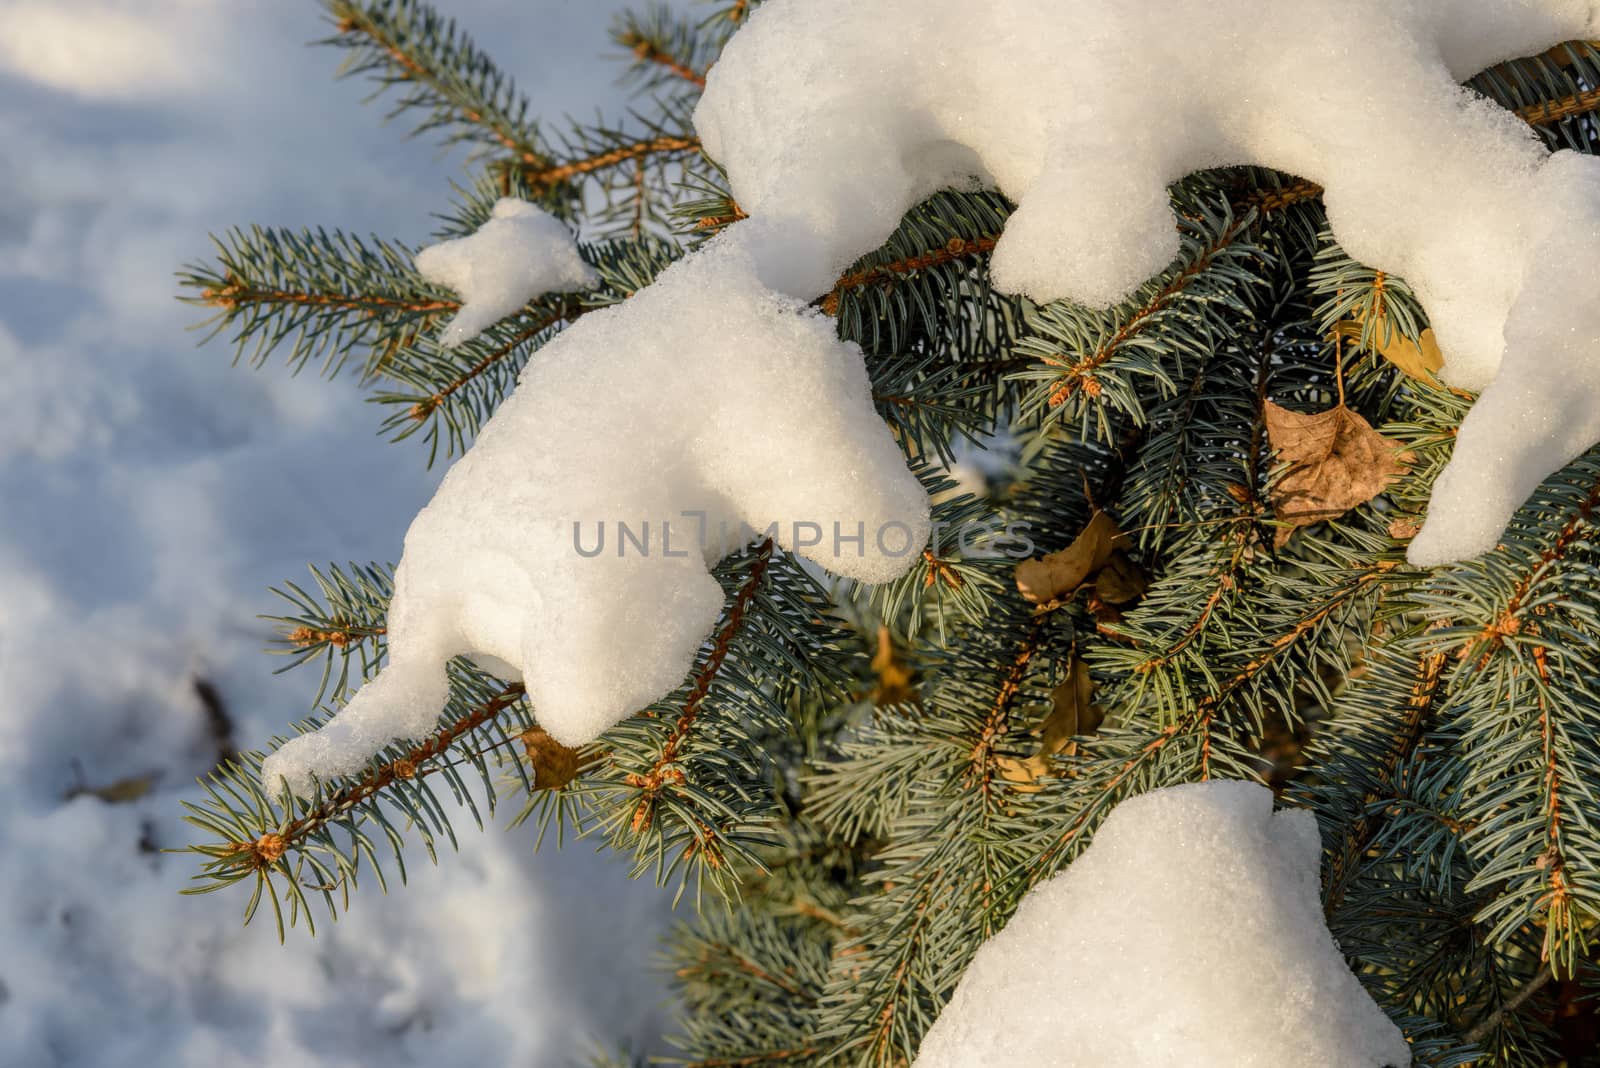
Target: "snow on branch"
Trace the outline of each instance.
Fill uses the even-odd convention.
[[[1270,7],[1239,3],[1208,10],[1203,21],[1220,35],[1216,48],[1196,45],[1194,20],[1171,17],[1173,5],[1093,3],[1062,8],[1022,2],[946,11],[906,0],[868,7],[831,0],[776,0],[757,9],[712,71],[695,119],[708,153],[726,168],[735,198],[755,218],[824,236],[777,277],[820,290],[826,272],[885,238],[905,209],[935,189],[976,179],[999,188],[1019,204],[993,254],[996,286],[1044,301],[1066,298],[1097,306],[1115,303],[1168,264],[1179,251],[1166,187],[1189,172],[1251,162],[1293,173],[1324,188],[1334,236],[1359,260],[1408,279],[1429,313],[1446,358],[1444,379],[1462,388],[1488,389],[1462,430],[1457,459],[1436,487],[1429,521],[1410,549],[1414,563],[1440,563],[1485,552],[1538,481],[1600,438],[1600,374],[1592,354],[1600,342],[1600,314],[1554,266],[1600,252],[1600,162],[1542,149],[1517,115],[1488,105],[1457,84],[1490,63],[1596,33],[1600,14],[1583,0],[1458,0],[1415,8],[1371,0],[1302,0]],[[962,53],[964,76],[930,77],[928,56],[941,48]],[[884,50],[886,27],[920,25],[920,49]],[[1136,63],[1125,49],[1100,47],[1105,41],[1139,41]]]
[[[1406,278],[1436,328],[1448,383],[1487,390],[1467,419],[1410,557],[1419,564],[1454,560],[1490,549],[1513,511],[1545,475],[1600,438],[1600,310],[1567,264],[1600,254],[1600,162],[1542,148],[1517,116],[1471,96],[1458,81],[1491,62],[1600,30],[1600,11],[1579,0],[1449,0],[1417,8],[1378,0],[1298,0],[1265,8],[1235,0],[1197,20],[1170,17],[1172,4],[1013,2],[944,8],[919,1],[773,0],[754,11],[711,70],[694,118],[700,140],[661,136],[546,172],[554,181],[645,154],[703,149],[726,169],[734,199],[747,214],[620,305],[590,313],[549,342],[410,530],[388,622],[392,662],[324,730],[286,745],[263,769],[296,785],[357,769],[377,747],[427,732],[443,702],[444,661],[462,654],[525,684],[541,723],[564,744],[582,743],[679,684],[717,615],[722,595],[706,569],[761,530],[838,573],[865,581],[893,580],[919,558],[929,529],[928,500],[875,413],[860,351],[807,305],[836,292],[851,265],[886,241],[910,207],[942,188],[992,185],[1019,205],[992,246],[995,286],[1043,302],[1120,303],[1170,266],[1183,247],[1167,186],[1195,170],[1252,162],[1302,176],[1265,210],[1323,190],[1333,235],[1356,259]],[[656,549],[628,557],[617,524],[655,524]],[[1234,216],[1199,253],[1204,263],[1230,249],[1244,223]],[[573,531],[611,523],[618,542],[582,553]],[[929,56],[941,48],[964,55],[960,73],[930,77]],[[691,515],[704,525],[686,552],[665,539]],[[899,26],[918,26],[922,48],[884,49]],[[1217,29],[1215,48],[1194,41],[1196,24]],[[1141,41],[1137,62],[1104,41]],[[1173,296],[1158,285],[1149,315]],[[966,256],[967,242],[930,256]],[[892,528],[906,551],[883,544]]]

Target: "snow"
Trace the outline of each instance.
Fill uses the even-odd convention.
[[[534,298],[549,293],[589,289],[599,284],[596,272],[582,259],[573,236],[563,223],[531,203],[513,198],[503,198],[493,206],[491,218],[473,234],[422,249],[415,257],[415,268],[427,279],[455,290],[463,298],[463,308],[443,330],[442,344],[450,348],[470,340],[496,322],[516,312]]]
[[[269,758],[262,775],[305,793],[312,777],[355,772],[382,744],[430,731],[445,700],[447,658],[468,653],[525,683],[540,724],[564,745],[582,744],[677,686],[724,604],[709,566],[775,522],[776,542],[842,575],[870,582],[895,578],[915,559],[929,534],[929,503],[873,406],[861,350],[838,339],[831,319],[759,284],[744,249],[722,240],[668,268],[653,285],[612,309],[588,314],[544,348],[408,532],[388,618],[390,661],[321,731],[294,739]],[[622,539],[619,523],[648,540],[645,551]],[[604,528],[604,550],[592,554]]]
[[[312,5],[193,0],[7,1],[0,16],[0,381],[9,411],[0,428],[0,1058],[5,1068],[188,1068],[241,1062],[268,1068],[579,1063],[592,1044],[660,1050],[666,984],[652,963],[671,897],[628,877],[628,863],[580,844],[534,850],[531,830],[475,829],[468,812],[450,810],[463,850],[431,867],[419,845],[408,851],[411,887],[363,882],[347,918],[280,946],[269,914],[241,927],[248,890],[180,898],[197,858],[153,852],[196,840],[178,815],[217,753],[192,681],[203,676],[222,694],[240,747],[258,747],[310,707],[316,680],[261,652],[272,631],[256,614],[278,610],[266,586],[305,576],[306,562],[394,560],[406,524],[437,484],[417,451],[374,435],[379,417],[349,384],[232,367],[224,343],[196,349],[195,310],[174,300],[176,267],[208,253],[208,233],[239,223],[341,226],[417,242],[458,168],[360,102],[370,87],[331,80],[338,56],[304,43],[327,32]],[[583,112],[610,95],[611,68],[596,64],[612,2],[528,15],[491,0],[450,0],[449,9],[499,54],[548,113]],[[147,795],[116,805],[71,790],[153,775]]]
[[[1537,250],[1521,279],[1521,293],[1505,326],[1506,350],[1502,371],[1479,397],[1460,426],[1453,458],[1434,485],[1429,513],[1464,516],[1462,523],[1427,525],[1412,544],[1408,557],[1417,564],[1442,564],[1490,549],[1502,526],[1545,478],[1600,440],[1600,302],[1596,298],[1592,265],[1600,248],[1600,158],[1564,152],[1553,157],[1540,175],[1539,202],[1547,207],[1535,243]],[[1467,523],[1464,517],[1481,517],[1481,523]]]
[[[924,1040],[916,1068],[998,1068],[1020,1064],[1044,1068],[1269,1068],[1290,1063],[1333,1068],[1399,1068],[1412,1063],[1407,1042],[1347,967],[1323,922],[1318,881],[1320,846],[1314,817],[1306,811],[1273,811],[1270,791],[1253,784],[1219,781],[1155,790],[1119,804],[1097,832],[1091,845],[1065,871],[1030,891],[1007,926],[980,948],[952,998]]]
[[[1428,312],[1446,357],[1445,381],[1468,390],[1497,385],[1482,414],[1463,425],[1457,461],[1442,483],[1410,556],[1417,563],[1440,564],[1490,550],[1527,488],[1600,437],[1587,418],[1567,423],[1543,406],[1562,390],[1557,412],[1600,408],[1600,360],[1585,357],[1568,335],[1591,336],[1600,317],[1592,300],[1555,306],[1536,289],[1532,270],[1561,250],[1583,261],[1597,255],[1594,164],[1547,153],[1519,119],[1460,88],[1458,83],[1494,62],[1600,32],[1600,6],[1590,0],[1207,0],[963,3],[958,0],[774,0],[759,7],[713,68],[694,119],[710,154],[726,168],[736,199],[753,218],[742,226],[766,281],[792,294],[816,295],[852,260],[884,242],[906,209],[937,188],[974,181],[998,187],[1019,204],[992,257],[995,285],[1043,301],[1066,298],[1097,306],[1113,304],[1168,264],[1180,248],[1166,186],[1194,170],[1245,162],[1271,166],[1322,183],[1332,230],[1354,257],[1408,279]],[[1541,328],[1525,308],[1535,302],[1557,314]],[[1509,340],[1516,355],[1499,375]]]

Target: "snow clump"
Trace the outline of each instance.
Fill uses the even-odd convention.
[[[1254,784],[1216,781],[1155,790],[1119,804],[1095,835],[1092,845],[1064,871],[1031,891],[1006,927],[982,946],[923,1044],[914,1068],[1106,1068],[1272,1068],[1290,1064],[1335,1068],[1402,1068],[1412,1062],[1407,1042],[1350,971],[1323,922],[1319,893],[1320,842],[1314,817],[1307,811],[1272,811],[1271,792]]]
[[[444,330],[440,341],[447,349],[471,340],[491,325],[516,312],[534,298],[549,293],[591,289],[599,283],[596,273],[582,258],[569,229],[557,219],[527,201],[504,197],[494,205],[490,219],[473,234],[424,248],[415,257],[415,267],[425,279],[454,289],[462,298],[464,306]]]

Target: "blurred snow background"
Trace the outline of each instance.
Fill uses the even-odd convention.
[[[337,52],[304,47],[327,29],[313,0],[0,0],[0,1009],[0,1066],[215,1065],[554,1065],[628,1037],[647,1045],[662,1025],[664,989],[651,965],[669,901],[584,844],[533,855],[531,833],[457,823],[464,851],[435,870],[414,850],[412,885],[385,896],[365,882],[351,916],[280,948],[269,917],[242,929],[243,894],[179,898],[195,861],[158,852],[189,841],[178,807],[218,751],[196,681],[215,688],[245,748],[307,711],[314,679],[273,675],[261,613],[277,609],[265,587],[303,574],[306,561],[394,560],[408,521],[436,484],[417,443],[391,445],[374,435],[378,418],[347,383],[230,367],[225,344],[196,351],[196,310],[175,302],[174,270],[209,253],[207,234],[237,223],[334,226],[422,243],[462,162],[383,124],[362,83],[333,81]],[[549,116],[619,110],[605,27],[622,0],[443,0]],[[131,803],[110,803],[78,790],[153,774],[154,790]]]

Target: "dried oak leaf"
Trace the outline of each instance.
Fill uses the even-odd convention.
[[[871,666],[878,680],[870,696],[873,703],[878,706],[918,703],[920,698],[911,684],[912,672],[898,657],[889,626],[879,624],[877,636],[877,648],[871,662]]]
[[[1017,588],[1024,598],[1035,604],[1046,603],[1076,590],[1090,577],[1106,566],[1117,551],[1131,549],[1131,543],[1108,513],[1097,510],[1083,531],[1067,548],[1040,558],[1024,561],[1017,566],[1015,576]]]
[[[533,727],[522,734],[521,739],[530,764],[534,772],[534,786],[535,790],[559,789],[575,778],[585,765],[577,750],[566,747],[549,735],[543,728]]]
[[[1437,385],[1436,374],[1443,366],[1444,360],[1433,330],[1429,327],[1422,332],[1417,342],[1411,341],[1390,324],[1380,324],[1372,333],[1371,348],[1411,378]],[[1359,313],[1356,318],[1338,324],[1335,329],[1335,335],[1359,346],[1365,329],[1365,320]]]
[[[1365,419],[1342,405],[1318,414],[1296,413],[1268,400],[1265,406],[1265,419],[1271,445],[1290,470],[1273,486],[1272,497],[1277,516],[1286,525],[1279,527],[1275,545],[1281,547],[1298,528],[1334,518],[1372,499],[1385,489],[1390,480],[1403,474],[1408,457],[1394,442],[1375,431]]]

